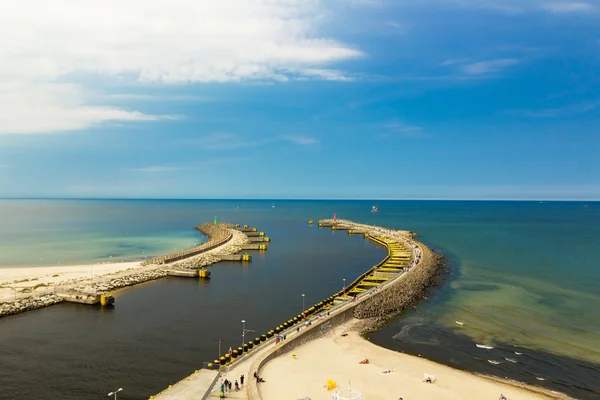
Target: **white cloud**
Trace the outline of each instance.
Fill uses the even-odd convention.
[[[85,105],[81,88],[75,85],[67,84],[32,84],[10,85],[0,85],[0,134],[40,133],[75,130],[88,128],[103,122],[112,121],[151,121],[176,118],[169,116],[148,115],[135,111],[127,111],[119,108],[108,106],[97,106]]]
[[[129,170],[135,172],[148,173],[152,173],[169,172],[181,169],[180,167],[169,166],[165,165],[155,165],[151,166],[133,168]]]
[[[284,80],[298,75],[315,79],[344,79],[345,73],[329,68],[333,63],[362,56],[361,52],[334,40],[319,36],[317,23],[325,10],[318,0],[172,0],[108,0],[101,2],[62,0],[47,2],[24,0],[12,3],[0,15],[0,127],[1,133],[28,133],[82,129],[106,121],[135,121],[161,118],[112,106],[88,106],[84,101],[90,82],[99,77],[126,82],[131,80],[149,83],[232,82],[247,80]]]
[[[256,146],[258,146],[265,143],[259,139],[251,141],[245,139],[238,135],[226,132],[220,132],[203,136],[199,138],[192,140],[191,143],[205,150],[228,150]]]
[[[579,12],[590,11],[594,9],[594,7],[587,3],[577,2],[561,2],[557,3],[548,3],[541,6],[546,10],[555,13],[568,13]]]
[[[313,145],[319,143],[319,141],[315,138],[307,136],[295,135],[287,135],[282,138],[284,139],[295,144],[304,146]]]
[[[519,62],[519,60],[511,58],[506,59],[499,59],[487,61],[483,61],[470,64],[463,67],[463,71],[468,74],[473,75],[479,75],[489,73],[496,72],[511,66],[517,65]]]
[[[381,124],[385,130],[378,135],[383,138],[403,137],[408,138],[418,138],[430,136],[424,131],[423,127],[405,124],[398,120],[395,120]]]

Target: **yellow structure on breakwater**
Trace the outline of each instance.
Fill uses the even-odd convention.
[[[324,316],[327,321],[331,317],[323,315],[330,310],[334,313],[331,318],[336,315],[339,308],[344,309],[353,304],[360,304],[370,290],[390,283],[404,271],[412,261],[412,250],[405,245],[379,234],[368,234],[374,230],[362,227],[368,231],[363,233],[364,237],[386,248],[388,253],[382,261],[368,270],[343,289],[323,300],[307,308],[303,313],[299,314],[261,335],[257,335],[255,338],[210,362],[205,364],[207,368],[199,371],[206,374],[214,373],[212,382],[204,381],[197,371],[174,386],[170,386],[158,395],[157,399],[166,400],[175,399],[183,393],[195,393],[206,392],[204,399],[218,380],[219,375],[217,371],[221,372],[223,368],[230,368],[238,361],[254,354],[261,354],[260,349],[265,348],[263,344],[273,342],[275,336],[281,334],[289,334],[294,331],[294,327],[305,322],[305,319],[320,314]],[[319,221],[319,226],[326,226],[336,230],[351,229],[341,224],[336,224],[329,221]],[[356,303],[350,301],[354,297],[358,298]],[[255,363],[261,361],[260,357]],[[191,391],[191,387],[196,387]]]
[[[232,351],[231,355],[227,353],[207,364],[208,368],[218,369],[224,366],[230,366],[238,358],[256,348],[269,339],[303,322],[307,318],[330,309],[336,304],[347,301],[378,287],[404,271],[412,259],[412,251],[404,245],[388,239],[384,236],[374,236],[362,231],[365,238],[370,240],[387,249],[388,254],[382,261],[358,277],[351,283],[341,290],[308,308],[301,313],[291,318],[274,328]],[[327,226],[334,230],[343,230],[354,231],[353,227],[339,223],[328,223],[319,221],[319,227]]]

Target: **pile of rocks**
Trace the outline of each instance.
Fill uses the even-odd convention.
[[[248,237],[240,231],[235,230],[231,232],[232,236],[228,243],[220,249],[209,251],[174,264],[174,267],[185,269],[196,269],[213,264],[220,261],[219,255],[230,255],[238,253],[242,250],[239,246],[248,243]]]
[[[422,259],[418,265],[412,268],[410,272],[393,282],[384,290],[377,291],[369,298],[360,303],[354,310],[354,317],[359,319],[372,318],[372,329],[376,329],[392,317],[402,312],[415,304],[426,295],[430,287],[439,284],[440,280],[440,275],[443,271],[443,258],[433,252],[425,246],[420,246],[423,250]]]
[[[192,257],[197,254],[203,252],[220,245],[228,240],[231,236],[231,230],[228,224],[219,224],[205,223],[195,227],[195,229],[199,231],[209,238],[208,241],[202,244],[180,252],[171,253],[164,256],[157,257],[143,261],[140,265],[144,266],[149,265],[164,264],[168,263],[172,260],[181,259],[187,257]]]
[[[0,316],[4,316],[18,313],[30,310],[38,309],[44,307],[59,303],[64,300],[58,296],[54,294],[45,294],[38,296],[33,296],[21,299],[15,302],[11,302],[0,305]]]
[[[151,270],[146,270],[124,276],[113,278],[107,281],[92,284],[91,287],[96,294],[134,285],[145,282],[161,278],[167,276],[167,271],[163,269],[153,269]],[[84,287],[79,290],[85,291]]]

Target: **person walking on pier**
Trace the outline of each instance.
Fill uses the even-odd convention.
[[[245,378],[243,374],[240,376],[240,381],[242,388],[244,383],[244,378]]]
[[[239,385],[238,381],[236,379],[235,384],[235,391],[239,391],[240,388]]]

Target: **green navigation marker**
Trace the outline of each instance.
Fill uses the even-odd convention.
[[[214,224],[217,224],[217,216],[215,216],[214,219]]]

